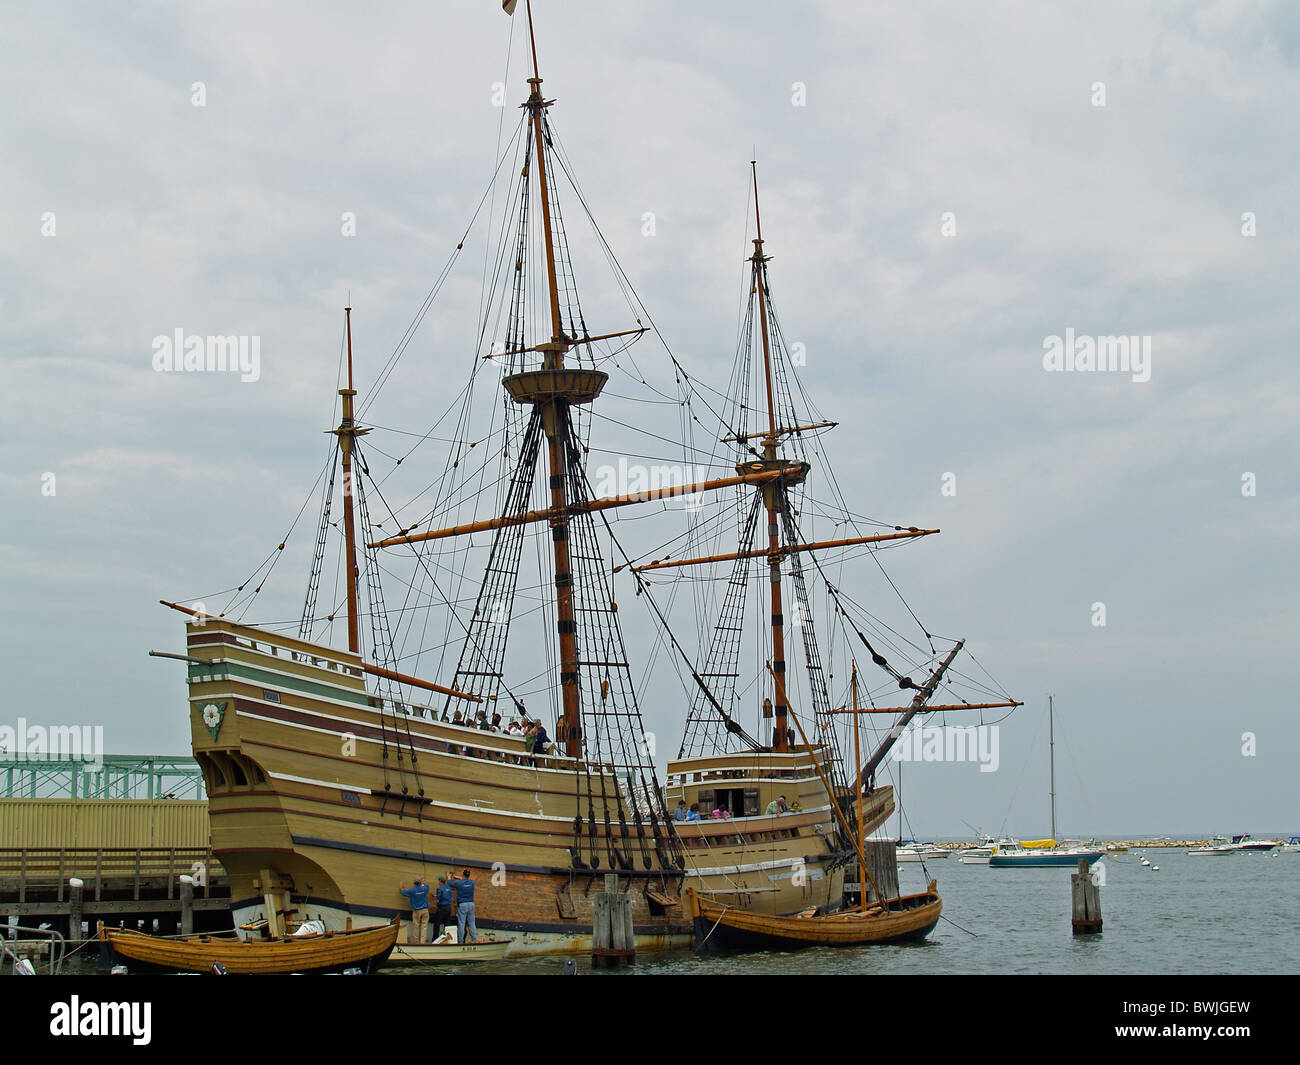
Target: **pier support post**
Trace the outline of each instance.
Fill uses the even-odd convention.
[[[69,893],[69,921],[68,944],[82,941],[82,933],[81,928],[83,916],[83,893],[84,885],[82,880],[76,877],[68,879]]]
[[[181,907],[181,934],[188,935],[193,934],[194,892],[194,884],[193,877],[183,873],[179,878],[179,892]]]
[[[1072,908],[1072,929],[1074,935],[1100,933],[1102,929],[1102,920],[1099,888],[1093,880],[1087,859],[1079,859],[1078,872],[1071,874]]]
[[[605,891],[594,895],[593,901],[592,962],[595,968],[614,967],[635,962],[635,940],[630,896],[619,892],[617,874],[605,874]]]

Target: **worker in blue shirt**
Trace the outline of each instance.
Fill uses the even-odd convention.
[[[467,867],[459,877],[453,876],[453,887],[457,902],[458,942],[477,941],[475,918],[475,883]]]
[[[452,905],[454,894],[452,887],[448,884],[446,876],[439,876],[436,892],[436,911],[433,917],[433,938],[435,942],[442,934],[443,929],[452,924]]]
[[[408,933],[408,943],[413,944],[425,943],[429,924],[428,887],[421,877],[416,877],[412,888],[404,888],[399,884],[399,891],[410,900],[412,912]]]

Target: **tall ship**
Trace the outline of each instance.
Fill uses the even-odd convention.
[[[595,899],[610,877],[630,899],[638,950],[688,946],[693,932],[683,892],[773,915],[840,909],[856,844],[894,811],[892,788],[876,779],[890,747],[917,713],[1013,703],[930,704],[961,646],[898,642],[812,562],[816,590],[802,559],[872,551],[938,531],[890,525],[817,541],[806,536],[800,514],[825,507],[806,491],[817,435],[833,423],[809,419],[771,300],[755,177],[749,306],[726,403],[697,383],[671,352],[595,224],[550,117],[528,11],[528,96],[492,175],[508,179],[491,224],[501,240],[483,259],[485,280],[467,381],[425,430],[398,434],[398,456],[372,446],[364,416],[464,250],[469,230],[367,398],[354,385],[351,308],[345,310],[339,419],[320,489],[320,512],[301,617],[293,627],[245,623],[290,537],[216,610],[206,596],[165,604],[185,614],[191,740],[207,786],[214,853],[230,878],[234,924],[280,932],[291,922],[319,918],[332,930],[386,923],[407,909],[398,886],[468,868],[476,881],[477,927],[511,935],[511,955],[589,951]],[[645,397],[719,430],[706,448],[683,445],[700,477],[598,490],[597,455],[628,453]],[[817,590],[842,634],[861,645],[887,678],[863,712],[891,715],[865,760],[846,761],[846,737],[859,728],[859,708],[835,705],[836,680],[814,629]],[[585,221],[608,268],[598,327],[589,330],[576,279],[584,260],[569,235]],[[631,544],[620,516],[642,511],[663,529],[666,509],[689,499],[686,531],[673,534],[667,554]],[[639,692],[654,691],[652,712],[681,732],[661,780]],[[629,653],[621,593],[653,635],[643,653]],[[634,346],[648,338],[662,343],[667,386],[657,387]],[[419,486],[395,505],[389,480],[416,468]],[[696,641],[680,638],[673,611],[686,605]],[[677,595],[677,589],[702,580],[719,594]],[[613,292],[625,298],[626,321],[605,309]],[[913,697],[900,708],[874,697],[902,690]],[[765,623],[743,624],[758,601]]]

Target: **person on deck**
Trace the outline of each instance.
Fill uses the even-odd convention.
[[[684,799],[680,799],[673,813],[673,817],[675,821],[681,822],[687,820],[687,808]]]
[[[428,887],[421,877],[415,877],[412,889],[399,887],[400,892],[410,900],[412,911],[408,934],[408,944],[420,944],[425,943],[429,924]]]
[[[692,803],[688,811],[686,817],[686,821],[691,822],[700,821],[701,817],[698,803]]]
[[[448,884],[446,876],[439,876],[435,899],[436,903],[436,908],[433,918],[433,939],[436,941],[446,927],[452,924],[452,905],[454,894],[452,887]]]
[[[453,887],[457,902],[457,910],[458,942],[477,941],[475,918],[475,882],[472,878],[469,868],[463,870],[460,877],[453,876]]]
[[[785,795],[781,795],[776,799],[772,800],[766,807],[765,814],[770,815],[778,815],[789,811],[787,804]]]

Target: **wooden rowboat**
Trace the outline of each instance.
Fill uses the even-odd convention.
[[[462,943],[399,944],[394,949],[387,962],[388,966],[419,964],[438,964],[494,961],[503,959],[514,939],[486,939]]]
[[[942,901],[935,881],[931,881],[926,892],[892,899],[864,909],[822,915],[806,914],[783,916],[763,915],[707,901],[692,889],[687,888],[688,908],[693,919],[695,950],[701,953],[729,950],[790,949],[813,946],[857,946],[892,943],[923,939],[937,925],[942,909]]]
[[[198,934],[178,937],[158,937],[126,929],[112,929],[99,924],[98,937],[113,955],[113,960],[137,971],[211,973],[218,962],[230,974],[308,974],[337,973],[350,968],[372,973],[383,966],[393,949],[401,926],[397,920],[385,925],[352,930],[270,939],[240,940],[235,933]]]

